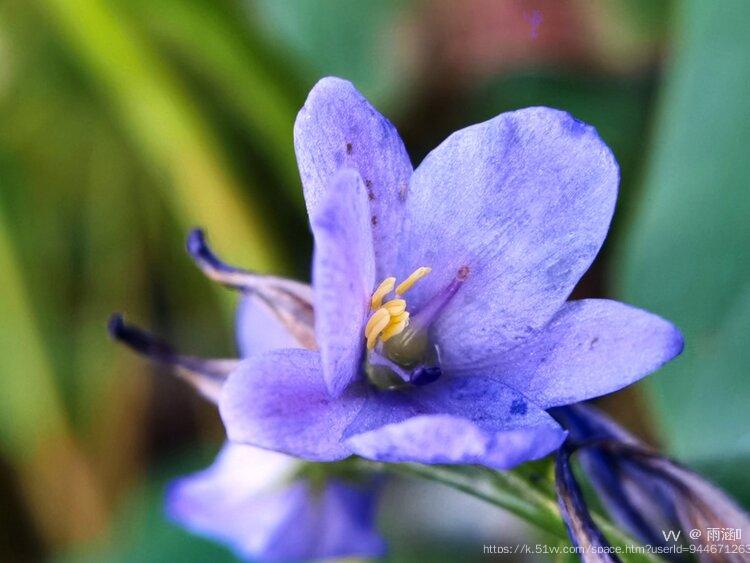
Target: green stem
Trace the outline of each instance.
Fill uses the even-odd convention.
[[[408,463],[404,464],[389,464],[384,467],[387,471],[406,476],[417,477],[437,482],[463,492],[506,510],[511,513],[560,539],[568,539],[564,524],[557,511],[556,504],[539,498],[537,493],[531,489],[529,485],[509,472],[490,474],[473,468],[440,466],[429,466]],[[488,479],[488,474],[493,478]]]
[[[442,484],[504,509],[559,540],[569,541],[568,534],[559,512],[557,502],[550,486],[546,490],[516,471],[493,471],[482,468],[459,466],[431,466],[408,463],[394,464],[383,464],[361,460],[357,460],[358,468],[366,471],[387,472],[403,476],[421,478]],[[641,546],[639,542],[624,533],[600,515],[594,513],[593,517],[613,546],[618,546],[624,549],[629,546]],[[648,553],[620,553],[621,561],[632,562],[656,562],[664,560]]]

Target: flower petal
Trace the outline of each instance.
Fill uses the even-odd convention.
[[[606,235],[615,204],[619,174],[613,155],[592,128],[559,111],[541,107],[511,112],[456,132],[425,158],[412,177],[409,187],[399,260],[401,278],[418,266],[430,266],[433,272],[409,292],[409,303],[415,311],[449,284],[459,270],[468,267],[468,277],[434,326],[436,338],[446,358],[457,358],[475,352],[475,341],[493,338],[495,347],[515,342],[542,327],[559,308],[596,255]]]
[[[456,370],[466,372],[468,378],[473,371],[497,377],[544,408],[572,403],[613,392],[638,380],[678,355],[683,350],[683,340],[680,331],[667,321],[650,313],[615,301],[590,299],[567,302],[547,326],[523,344],[507,352],[485,355],[482,361],[470,364]],[[487,349],[491,349],[491,341],[487,341]]]
[[[394,126],[363,97],[350,82],[335,77],[328,77],[319,81],[310,93],[296,120],[294,130],[294,143],[308,210],[312,216],[325,198],[330,177],[338,170],[345,167],[357,170],[365,183],[369,199],[378,278],[381,279],[393,274],[398,240],[403,212],[403,197],[412,169],[410,159]]]
[[[295,349],[273,351],[247,359],[231,374],[225,384],[219,404],[222,417],[230,440],[269,449],[312,460],[327,461],[345,458],[351,453],[340,441],[343,432],[362,406],[363,398],[354,395],[351,390],[337,399],[331,398],[323,381],[320,354],[312,351]]]
[[[167,494],[166,509],[171,518],[195,533],[230,545],[240,557],[265,560],[304,560],[348,556],[374,557],[383,553],[384,545],[376,530],[374,521],[377,487],[351,484],[331,479],[321,491],[313,490],[308,482],[302,480],[288,484],[284,483],[293,473],[299,462],[288,456],[248,446],[227,444],[210,468],[172,482]]]
[[[363,409],[345,433],[346,443],[354,453],[375,460],[389,462],[414,462],[432,464],[478,464],[501,469],[509,468],[529,460],[540,458],[558,447],[565,437],[565,432],[550,416],[508,387],[489,378],[478,376],[470,378],[456,378],[437,382],[397,396],[394,392],[377,394],[368,399]]]
[[[173,519],[195,533],[230,545],[240,557],[250,559],[273,560],[295,560],[306,556],[309,549],[314,549],[316,528],[308,525],[314,516],[308,503],[309,493],[306,482],[297,482],[283,489],[260,495],[256,498],[240,499],[236,490],[224,491],[225,497],[219,499],[195,495],[184,482],[168,493],[168,511]],[[285,541],[278,539],[283,533]]]
[[[644,484],[649,482],[649,476],[630,463],[595,447],[587,447],[582,449],[578,455],[589,479],[595,488],[600,500],[614,520],[628,532],[641,541],[653,545],[668,545],[660,531],[666,528],[660,510],[654,510],[654,507],[668,507],[672,501],[658,487],[641,485],[633,488],[632,483]],[[583,444],[597,440],[617,440],[626,444],[643,445],[639,440],[595,408],[589,405],[579,403],[577,404],[551,409],[550,413],[569,433],[569,442]],[[646,490],[642,495],[638,488]]]
[[[321,354],[325,381],[332,395],[339,396],[360,371],[361,358],[364,348],[364,329],[369,311],[369,300],[375,281],[372,236],[366,190],[358,173],[348,168],[335,173],[328,191],[310,217],[315,243],[313,265],[316,335]]]
[[[738,504],[719,488],[696,473],[667,458],[654,453],[643,452],[636,446],[622,446],[626,453],[630,449],[635,450],[634,454],[644,456],[640,464],[654,479],[661,480],[671,490],[674,500],[674,512],[682,529],[686,531],[694,529],[706,530],[711,529],[734,530],[734,538],[721,537],[717,542],[709,536],[691,543],[704,546],[720,544],[727,553],[733,553],[739,546],[746,545],[745,539],[750,532],[750,516]],[[738,554],[736,558],[729,558],[728,561],[747,561],[746,556]]]
[[[300,347],[305,347],[279,318],[270,305],[262,298],[255,294],[245,294],[239,304],[236,316],[236,338],[241,357],[247,357],[252,354],[260,354],[271,350]]]
[[[292,457],[243,445],[226,445],[212,466],[195,474],[175,480],[170,486],[166,496],[166,510],[170,517],[193,532],[229,544],[242,557],[265,557],[267,549],[272,546],[277,533],[294,514],[305,500],[304,487],[289,488],[278,491],[273,488],[290,475],[297,463]]]
[[[170,493],[176,493],[177,497],[170,494],[170,500],[189,503],[192,499],[198,504],[210,504],[212,501],[241,504],[240,501],[272,489],[290,479],[302,462],[286,455],[249,446],[228,442],[223,447],[210,467],[194,474],[174,481]],[[187,503],[184,508],[189,510]]]
[[[571,406],[553,409],[553,415],[570,430],[571,439],[581,444],[581,454],[584,468],[605,506],[617,523],[643,541],[651,545],[669,546],[674,544],[662,532],[668,529],[681,531],[717,529],[733,530],[733,537],[707,538],[687,538],[693,546],[702,546],[723,544],[724,553],[732,553],[750,531],[750,516],[722,491],[699,475],[650,449],[611,419],[590,405],[579,404]]]
[[[205,233],[200,229],[193,229],[188,237],[187,248],[199,268],[211,279],[231,288],[242,291],[246,295],[251,294],[261,298],[277,318],[278,322],[285,326],[303,348],[316,348],[313,324],[312,288],[306,284],[292,280],[255,273],[232,266],[222,261],[211,249],[207,243]]]
[[[121,314],[114,314],[110,319],[108,327],[112,337],[138,353],[158,363],[171,369],[176,376],[184,380],[208,400],[216,404],[219,399],[223,385],[227,378],[229,373],[237,367],[239,363],[236,359],[210,359],[183,355],[176,352],[170,345],[136,326],[125,323]]]
[[[320,499],[320,512],[317,517],[320,534],[315,554],[310,554],[309,558],[354,557],[379,557],[385,553],[385,543],[376,530],[376,512],[379,487],[376,483],[351,483],[332,478],[327,483]]]

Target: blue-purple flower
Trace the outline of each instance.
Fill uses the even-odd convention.
[[[376,530],[375,517],[381,480],[364,475],[355,480],[349,475],[311,475],[309,465],[290,456],[249,446],[227,443],[212,466],[205,470],[176,480],[170,485],[166,500],[166,511],[173,520],[195,533],[227,544],[239,557],[255,560],[307,560],[337,557],[376,557],[383,554],[386,545]],[[143,331],[125,324],[120,316],[113,316],[109,329],[117,339],[155,360],[170,367],[211,402],[217,402],[228,374],[239,365],[237,360],[219,360],[180,355],[169,346]],[[242,355],[262,352],[285,346],[300,346],[300,342],[268,307],[265,302],[252,295],[243,298],[238,311],[238,344]]]
[[[609,300],[566,301],[571,291],[597,254],[607,232],[615,204],[619,175],[614,157],[593,129],[561,111],[539,107],[510,112],[452,134],[414,170],[397,130],[346,81],[326,77],[314,87],[295,124],[295,145],[315,246],[312,272],[314,290],[297,282],[255,276],[224,266],[211,255],[198,232],[190,239],[189,248],[205,271],[258,297],[302,345],[250,355],[232,371],[221,393],[220,410],[231,440],[322,462],[357,454],[378,461],[469,464],[505,468],[546,455],[562,443],[566,433],[544,410],[612,392],[650,373],[682,351],[682,337],[675,327],[655,315]],[[241,325],[241,330],[262,332],[263,328]]]
[[[318,483],[299,474],[302,463],[288,456],[248,446],[227,444],[211,468],[173,482],[167,494],[166,511],[173,519],[193,532],[228,544],[240,557],[258,560],[307,560],[338,557],[375,557],[383,554],[385,545],[375,530],[375,520],[377,487],[371,482],[355,483],[330,476],[324,483]]]

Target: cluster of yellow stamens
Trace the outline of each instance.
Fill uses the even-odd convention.
[[[366,325],[365,332],[368,350],[373,350],[379,340],[385,342],[400,333],[409,325],[409,313],[406,309],[406,301],[401,297],[419,280],[431,272],[431,267],[421,267],[416,270],[405,280],[396,286],[396,277],[388,277],[380,283],[372,295],[370,305],[373,312]],[[395,290],[396,297],[383,303],[384,298]]]

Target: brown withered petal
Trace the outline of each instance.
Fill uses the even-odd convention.
[[[297,340],[300,346],[309,349],[317,349],[314,327],[314,314],[312,289],[308,284],[273,276],[261,275],[228,265],[222,261],[215,255],[207,244],[204,232],[200,229],[194,229],[190,234],[187,241],[187,248],[197,265],[207,277],[228,287],[247,293],[253,293],[263,300]]]
[[[125,323],[121,314],[115,314],[109,319],[109,331],[112,337],[142,355],[156,362],[172,369],[177,376],[187,382],[206,398],[215,404],[218,402],[221,389],[228,375],[237,365],[240,361],[231,359],[208,359],[178,354],[171,346],[147,332],[137,327]]]
[[[570,456],[575,450],[565,445],[557,452],[555,474],[558,503],[570,537],[574,546],[581,549],[579,556],[584,563],[611,563],[620,561],[616,554],[610,552],[610,545],[599,528],[594,522],[589,512],[580,487],[574,476],[570,463]]]

